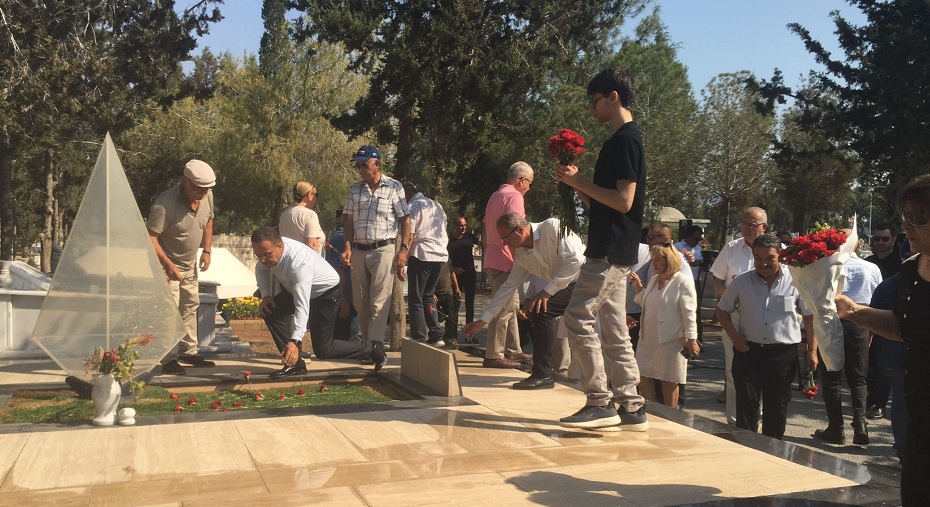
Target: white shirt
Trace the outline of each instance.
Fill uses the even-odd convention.
[[[272,276],[279,283],[293,296],[295,308],[294,315],[294,329],[291,339],[300,342],[306,330],[309,317],[310,300],[331,289],[339,284],[339,275],[329,263],[305,244],[283,237],[284,249],[281,259],[275,267],[270,269],[258,262],[255,269],[257,284],[263,298],[273,295]]]
[[[796,314],[809,317],[813,313],[805,306],[797,290],[793,285],[791,276],[786,267],[782,265],[780,273],[770,289],[767,284],[754,269],[735,278],[718,302],[717,307],[731,314],[738,308],[740,317],[736,325],[737,330],[750,342],[765,344],[796,344],[801,342],[800,325]]]
[[[543,222],[531,224],[534,245],[533,248],[519,247],[514,254],[514,265],[507,279],[495,294],[490,304],[482,315],[480,320],[488,322],[500,313],[502,309],[513,297],[518,288],[534,274],[548,282],[544,289],[549,295],[554,295],[576,280],[584,260],[585,247],[579,236],[570,231],[564,238],[559,239],[559,219],[551,218]]]
[[[702,255],[703,248],[699,245],[692,247],[685,241],[683,240],[674,245],[677,250],[689,252],[693,255],[694,261],[699,262],[703,260]],[[690,266],[694,280],[698,280],[700,266]]]
[[[876,264],[864,260],[853,254],[847,261],[844,266],[844,274],[845,278],[843,291],[843,295],[845,295],[857,303],[863,305],[869,305],[873,294],[875,290],[882,281],[882,275],[880,269]]]
[[[754,262],[752,249],[746,242],[744,238],[740,237],[731,241],[724,246],[717,257],[710,271],[713,276],[724,281],[725,287],[729,287],[733,280],[741,274],[754,269]]]
[[[313,210],[305,206],[292,206],[283,212],[279,220],[279,231],[282,236],[306,244],[306,239],[311,238],[317,238],[321,253],[325,243],[325,234],[321,228],[317,213]]]
[[[413,243],[410,247],[409,255],[425,262],[447,262],[448,256],[447,218],[441,205],[437,202],[426,197],[421,193],[417,193],[412,198],[409,204],[410,218],[410,228],[414,236]]]

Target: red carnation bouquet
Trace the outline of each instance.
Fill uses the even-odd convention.
[[[548,150],[552,157],[558,159],[560,164],[568,166],[583,152],[584,138],[571,129],[561,129],[557,135],[550,138],[548,146]],[[560,181],[557,185],[559,197],[559,203],[558,218],[560,222],[560,235],[564,237],[569,230],[576,231],[580,228],[574,190]]]
[[[808,400],[813,400],[819,392],[819,388],[816,384],[813,377],[814,373],[809,371],[808,377],[801,392]]]
[[[829,228],[818,223],[811,234],[794,238],[786,248],[781,251],[779,255],[782,262],[792,267],[802,267],[812,264],[822,258],[832,256],[847,240],[846,234],[835,229]]]

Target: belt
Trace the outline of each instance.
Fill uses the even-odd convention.
[[[374,243],[366,244],[358,243],[353,241],[353,248],[364,251],[368,251],[372,250],[386,246],[390,244],[395,240],[392,239],[386,239]]]
[[[748,341],[747,343],[750,347],[763,348],[763,349],[768,348],[780,348],[793,346],[797,346],[798,344],[771,343],[760,343]]]
[[[320,297],[327,296],[335,292],[340,288],[338,284],[325,291],[318,296],[316,297]]]

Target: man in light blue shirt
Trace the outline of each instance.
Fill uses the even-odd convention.
[[[847,320],[843,320],[844,370],[850,391],[852,411],[853,443],[857,445],[866,445],[870,443],[867,427],[866,413],[867,407],[867,382],[870,336],[866,329]],[[821,374],[823,390],[823,396],[828,422],[827,428],[815,430],[814,437],[826,442],[840,445],[846,443],[841,393],[841,378],[843,371],[828,371],[821,362]],[[869,305],[874,292],[882,281],[881,270],[877,265],[852,255],[844,266],[844,274],[845,278],[843,294],[858,304]],[[852,230],[845,230],[849,235]]]
[[[253,253],[259,261],[256,267],[256,281],[262,296],[261,313],[282,356],[283,368],[272,373],[271,378],[280,378],[307,373],[306,363],[300,356],[304,334],[309,329],[314,352],[319,359],[372,359],[376,372],[385,364],[386,358],[381,347],[373,348],[370,342],[333,341],[333,333],[337,314],[342,296],[339,284],[339,274],[326,261],[309,247],[299,242],[284,238],[273,228],[262,228],[255,231],[251,237]],[[279,294],[273,294],[272,278],[283,286]],[[314,300],[312,307],[309,300]]]
[[[808,336],[808,348],[805,357],[809,370],[817,368],[817,342],[813,332],[812,312],[805,307],[787,269],[780,265],[778,254],[782,244],[774,235],[764,234],[754,239],[752,249],[754,269],[735,277],[725,290],[717,305],[717,315],[721,325],[733,343],[732,373],[736,393],[736,427],[758,432],[758,419],[760,396],[763,406],[762,434],[781,440],[784,435],[788,404],[791,398],[792,383],[797,374],[797,347],[802,338],[797,314],[801,313]],[[735,327],[731,315],[738,307],[740,317]]]

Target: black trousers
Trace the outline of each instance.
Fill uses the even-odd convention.
[[[444,262],[427,262],[411,256],[408,260],[407,274],[408,282],[408,317],[411,338],[418,341],[425,341],[437,334],[441,333],[438,321],[438,314],[432,311],[434,304],[434,295],[442,268]],[[426,313],[427,305],[430,311]]]
[[[475,299],[477,278],[477,274],[473,266],[464,268],[464,273],[457,276],[458,285],[464,296],[465,304],[465,322],[466,324],[474,321],[475,309]],[[456,305],[456,314],[460,306]]]
[[[438,307],[440,312],[445,316],[444,327],[444,341],[455,340],[458,334],[458,311],[461,300],[450,292],[437,292],[436,297],[438,300]]]
[[[926,353],[916,353],[911,349],[906,357],[905,392],[909,414],[907,436],[902,465],[901,486],[903,507],[921,507],[930,505],[930,375],[927,371],[929,358]]]
[[[844,320],[842,324],[844,336],[844,348],[845,358],[843,371],[828,372],[821,358],[820,363],[820,369],[824,403],[828,419],[829,428],[838,430],[843,428],[843,412],[841,396],[841,378],[844,372],[850,389],[852,412],[853,416],[852,425],[857,431],[863,429],[868,425],[865,417],[867,396],[867,383],[869,352],[869,333],[865,328]]]
[[[785,431],[788,405],[791,399],[792,383],[797,373],[797,344],[762,346],[751,343],[748,352],[740,352],[734,349],[732,372],[736,394],[736,426],[758,433],[758,416],[760,399],[763,407],[762,434],[777,439],[782,439]]]
[[[333,339],[335,324],[342,295],[340,287],[336,287],[314,298],[311,306],[308,327],[315,356],[320,360],[337,359],[354,359],[358,360],[371,358],[371,342],[355,342]],[[282,353],[291,336],[290,327],[295,309],[293,294],[283,290],[274,297],[275,306],[270,315],[262,317],[271,333],[278,350]],[[297,364],[305,364],[304,359],[299,359]],[[297,347],[302,349],[303,340]]]
[[[552,353],[553,345],[558,333],[558,318],[562,316],[571,299],[575,284],[571,283],[566,288],[559,291],[547,301],[547,311],[540,313],[532,312],[527,314],[531,325],[531,335],[533,347],[533,367],[531,377],[544,378],[552,376]]]

